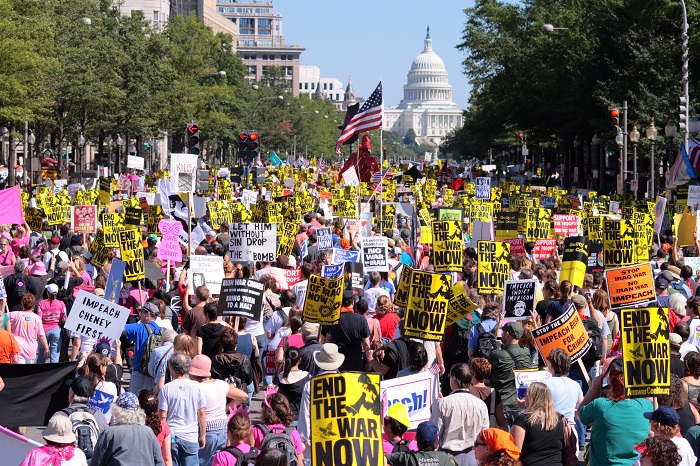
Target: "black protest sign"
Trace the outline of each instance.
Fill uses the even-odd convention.
[[[228,316],[241,317],[257,321],[261,321],[263,298],[265,287],[263,283],[252,279],[240,278],[227,278],[222,280],[221,291],[218,302],[217,314],[221,316]]]
[[[140,229],[142,222],[142,209],[139,207],[135,207],[131,206],[125,208],[124,219],[124,224],[126,229]]]
[[[364,281],[363,279],[364,275],[363,264],[356,262],[345,262],[344,266],[345,282],[345,289],[353,290],[357,295],[362,296],[364,295]]]
[[[333,248],[332,233],[331,228],[318,228],[314,230],[317,237],[317,244],[318,250],[325,250]]]
[[[538,279],[528,279],[526,280],[508,280],[504,282],[504,300],[503,305],[505,312],[505,317],[513,319],[526,319],[534,315],[536,288]]]
[[[589,253],[587,261],[586,273],[591,274],[598,272],[602,273],[605,269],[603,261],[603,243],[588,243]]]

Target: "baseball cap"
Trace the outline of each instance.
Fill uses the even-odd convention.
[[[670,333],[669,338],[670,345],[674,346],[679,347],[682,345],[682,338],[679,334],[675,333]]]
[[[54,245],[59,245],[61,240],[60,239],[58,236],[53,236],[50,241],[51,244]]]
[[[522,337],[524,331],[522,325],[518,322],[507,322],[503,327],[503,332],[508,332],[513,338],[518,339]]]
[[[148,312],[152,315],[156,316],[160,315],[160,309],[154,304],[150,302],[146,302],[143,306],[144,311]]]
[[[438,437],[438,429],[436,425],[430,421],[424,421],[417,426],[416,433],[416,440],[419,445],[423,444],[428,444],[432,445],[437,441]]]
[[[663,290],[667,289],[669,285],[669,281],[662,277],[658,277],[655,282],[655,286],[657,289],[661,289]]]
[[[91,260],[93,258],[93,254],[91,252],[87,251],[83,254],[83,258],[86,260]]]
[[[85,376],[79,376],[67,382],[67,383],[75,395],[84,398],[91,398],[94,394],[95,390],[92,384]]]
[[[58,293],[58,286],[55,284],[50,284],[46,285],[46,291],[50,294],[54,295]]]
[[[587,301],[585,297],[579,294],[574,294],[571,299],[575,306],[580,309],[586,307],[587,303]]]
[[[663,425],[670,426],[677,426],[680,420],[680,417],[677,411],[673,407],[663,405],[658,407],[655,411],[651,412],[645,412],[644,415],[645,418],[651,420],[656,421]]]

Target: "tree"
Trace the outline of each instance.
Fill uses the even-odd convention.
[[[406,134],[403,139],[403,143],[410,148],[416,148],[418,145],[416,141],[417,136],[413,128],[409,128]]]

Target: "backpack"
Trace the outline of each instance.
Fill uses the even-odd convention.
[[[62,282],[55,281],[55,283],[58,287],[57,299],[58,299],[64,303],[66,307],[66,312],[69,313],[76,299],[73,296],[73,291],[70,286],[70,282],[68,278],[64,276]],[[68,285],[66,288],[66,281],[68,281]]]
[[[234,446],[229,446],[220,451],[225,451],[232,455],[236,460],[236,466],[254,466],[257,457],[259,453],[256,448],[252,447],[248,453],[243,453],[241,450]]]
[[[673,280],[670,285],[671,287],[680,293],[687,299],[691,298],[690,297],[689,293],[688,293],[686,285],[684,284],[682,280]]]
[[[580,359],[586,367],[591,367],[602,358],[602,334],[597,324],[593,319],[589,318],[590,319],[583,320],[583,324],[588,334],[589,340],[591,341],[592,345],[588,352]]]
[[[470,338],[470,333],[475,323],[465,317],[452,326],[451,332],[444,355],[446,360],[457,362],[468,362],[468,346]],[[467,325],[460,325],[465,321]]]
[[[403,439],[396,441],[398,440],[392,439],[387,439],[389,443],[393,446],[391,453],[408,452],[410,451],[409,447],[409,443],[407,440]]]
[[[150,359],[152,353],[154,349],[161,347],[163,343],[161,334],[159,329],[158,333],[154,333],[150,325],[144,324],[148,332],[148,337],[144,346],[144,349],[140,360],[139,361],[139,368],[141,373],[145,375],[150,375],[148,370],[148,366]]]
[[[70,420],[72,424],[72,429],[76,437],[76,444],[79,449],[83,451],[88,459],[92,458],[94,453],[94,446],[96,445],[99,435],[99,430],[97,421],[94,416],[95,410],[91,408],[75,408],[74,410],[68,409],[61,410],[60,412],[66,415]]]
[[[281,450],[286,454],[288,466],[299,466],[296,450],[293,442],[291,438],[291,434],[294,430],[294,427],[288,427],[281,431],[277,427],[273,432],[267,425],[260,423],[254,424],[261,430],[264,435],[261,445],[260,451],[271,449]]]
[[[488,358],[489,355],[498,348],[497,340],[496,335],[492,332],[486,331],[482,324],[477,325],[478,336],[476,344],[476,350],[475,357],[481,357]]]

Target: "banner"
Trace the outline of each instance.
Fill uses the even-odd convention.
[[[319,466],[334,466],[341,465],[354,466],[384,464],[383,451],[380,387],[380,375],[364,373],[335,373],[313,377],[310,382],[310,400],[311,450],[312,464]]]
[[[478,289],[480,294],[499,294],[503,292],[505,280],[509,279],[510,269],[509,257],[510,253],[510,245],[502,242],[482,241],[478,241],[477,245],[478,255]]]
[[[333,248],[332,233],[331,228],[318,228],[314,230],[317,237],[317,246],[319,251],[326,250]]]
[[[339,263],[341,264],[325,265],[322,266],[321,276],[325,278],[335,279],[339,278],[343,275],[344,267],[345,263]]]
[[[342,297],[344,289],[344,277],[336,279],[330,279],[312,274],[308,280],[307,291],[303,309],[303,320],[316,323],[323,325],[334,325],[339,322],[342,303]]]
[[[629,397],[646,397],[662,395],[670,395],[670,384],[671,380],[670,361],[669,327],[668,312],[661,308],[627,308],[621,310],[620,318],[623,355],[625,394]]]
[[[381,272],[388,272],[390,268],[388,261],[388,238],[383,236],[377,236],[373,237],[366,237],[361,240],[362,264],[363,264],[365,273],[374,271]]]
[[[422,422],[430,420],[432,406],[435,401],[434,394],[436,389],[435,384],[435,375],[429,372],[421,372],[416,374],[388,380],[381,381],[380,385],[382,405],[382,418],[386,417],[388,407],[395,403],[399,402],[407,406],[408,410],[409,418],[411,424],[410,428],[414,429]]]
[[[290,289],[297,283],[303,280],[303,277],[300,269],[284,269],[276,267],[270,267],[270,275],[275,279],[277,286],[277,290],[283,290]]]
[[[582,287],[588,263],[588,246],[583,236],[573,236],[565,238],[564,245],[564,253],[562,257],[562,263],[560,275],[560,281],[569,280],[574,286]]]
[[[126,264],[124,279],[125,282],[141,280],[145,279],[144,251],[140,231],[136,230],[124,230],[119,232],[119,246],[121,254],[121,258]]]
[[[630,265],[634,265],[636,256],[634,239],[635,229],[633,222],[630,220],[611,220],[607,218],[603,220],[604,240],[604,263],[606,268],[610,268]]]
[[[451,275],[432,273],[413,270],[411,274],[411,278],[408,303],[404,321],[404,336],[432,341],[441,341],[444,333],[448,304],[452,296],[452,290]]]
[[[461,223],[457,221],[432,221],[431,228],[433,243],[433,254],[432,261],[436,272],[461,272],[463,267],[462,253],[463,249]]]
[[[275,262],[277,225],[266,223],[231,223],[229,232],[230,236],[229,249],[229,253],[232,261],[251,262]]]
[[[206,286],[209,290],[211,295],[215,295],[220,294],[221,285],[224,278],[223,257],[216,256],[190,255],[190,261],[189,268],[187,272],[189,285],[188,288],[188,294],[193,295],[196,288],[200,286]]]
[[[73,206],[71,214],[71,227],[75,233],[96,233],[97,213],[97,205],[80,205],[78,206]]]
[[[167,260],[175,262],[182,262],[182,251],[179,240],[179,236],[182,231],[182,224],[176,220],[162,219],[158,224],[158,228],[162,235],[161,241],[157,251],[157,258],[161,260]]]
[[[505,312],[504,318],[515,319],[526,319],[535,315],[535,301],[538,279],[528,279],[526,280],[508,280],[504,282],[503,303],[503,308]]]
[[[554,229],[555,234],[568,236],[571,235],[578,235],[580,231],[580,217],[577,215],[556,214],[553,215]]]
[[[218,301],[217,313],[221,316],[228,316],[241,317],[257,321],[261,321],[265,287],[263,283],[252,279],[242,278],[224,278],[221,283],[221,292]]]
[[[533,330],[532,333],[543,359],[546,360],[552,349],[559,348],[565,351],[572,358],[572,363],[575,362],[586,354],[592,345],[589,339],[586,331],[575,307],[572,303],[564,314],[544,325]]]
[[[360,256],[360,251],[355,251],[345,250],[337,248],[332,248],[332,264],[341,264],[347,262],[359,262]]]
[[[65,328],[85,337],[94,339],[107,338],[114,340],[118,339],[121,335],[129,315],[130,310],[83,290],[80,289],[65,323]]]
[[[448,327],[478,308],[467,296],[463,282],[460,281],[452,287],[452,297],[449,301],[445,326]]]
[[[557,239],[536,239],[533,250],[533,258],[536,260],[549,260],[557,247]]]
[[[609,269],[604,271],[610,300],[610,304],[613,310],[619,309],[625,307],[656,301],[656,295],[653,271],[650,263],[636,265],[614,269]]]
[[[112,262],[109,275],[108,274],[104,298],[108,301],[116,303],[119,299],[123,281],[124,273],[126,266],[125,262],[116,258]]]
[[[170,182],[173,192],[193,192],[196,188],[196,178],[197,162],[198,156],[195,154],[171,154],[170,169]]]

